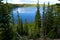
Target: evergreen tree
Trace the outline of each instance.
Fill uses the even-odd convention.
[[[59,34],[60,36],[60,4],[58,4],[57,6],[56,4],[56,9],[57,21],[57,25],[56,23],[57,27],[56,26],[57,29],[57,38],[60,38]]]
[[[11,16],[12,21],[11,19],[13,26],[15,24],[14,21],[14,15],[12,11]]]
[[[45,32],[44,30],[44,35],[47,36],[47,32],[48,22],[47,24],[48,20],[47,22],[48,18],[47,8],[46,10],[43,6],[43,25]],[[44,5],[45,7],[45,4]]]
[[[48,19],[47,15],[48,17],[47,12],[45,5],[45,4],[44,2],[43,9],[43,14],[42,18],[43,26],[43,35],[46,36],[47,36],[47,23],[48,25],[47,20]]]
[[[39,7],[39,0],[38,1],[37,6],[37,10],[35,18],[35,27],[36,37],[40,37],[40,31],[41,23],[41,19]]]
[[[52,33],[51,37],[53,35],[52,39],[53,38],[60,38],[59,34],[60,35],[59,29],[60,31],[60,26],[59,28],[60,24],[60,19],[59,8],[58,10],[59,7],[55,5],[54,8],[54,16],[53,20],[54,18],[53,23],[53,28],[54,30],[50,33]],[[55,10],[55,8],[56,8],[56,9]],[[53,34],[53,32],[54,32],[54,33]]]
[[[1,8],[2,18],[1,23],[2,21],[1,25],[2,23],[1,28],[2,26],[2,40],[12,40],[13,35],[12,32],[10,24],[10,18],[7,5],[5,5],[3,4]]]
[[[11,20],[10,18],[12,29],[13,27],[13,40],[17,40],[16,29],[15,21],[14,18],[14,14],[12,10],[12,13],[10,14],[11,16]]]
[[[1,32],[1,27],[2,23],[1,19],[2,21],[2,9],[1,11],[2,5],[1,4],[2,4],[0,0],[0,32]],[[0,34],[0,40],[1,40],[1,33]]]
[[[17,29],[18,35],[19,33],[22,37],[23,35],[23,26],[22,19],[20,19],[19,13],[17,13],[18,19],[18,25]]]
[[[52,29],[53,21],[53,15],[51,7],[50,9],[50,4],[48,2],[48,5],[46,15],[47,19],[46,17],[46,36],[51,29]]]
[[[24,32],[25,35],[28,36],[28,25],[27,20],[25,20],[24,29],[25,29]]]
[[[52,38],[56,37],[56,31],[55,33],[56,29],[54,26],[55,25],[56,25],[56,19],[55,18],[56,18],[53,12],[54,10],[52,5],[50,8],[50,14],[49,15],[50,17],[48,22],[50,23],[48,23],[49,25],[50,32],[49,30],[48,35],[51,39]],[[53,19],[54,19],[55,19],[54,21]]]
[[[43,6],[43,10],[42,21],[42,31],[43,29],[42,35],[45,36],[46,36],[46,19],[45,21],[46,17],[46,13],[45,4],[45,2]]]

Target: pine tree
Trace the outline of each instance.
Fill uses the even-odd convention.
[[[22,37],[23,35],[23,25],[22,20],[19,15],[19,13],[17,14],[18,18],[18,25],[17,30],[19,35],[20,34]]]
[[[50,19],[48,21],[49,27],[50,29],[48,33],[48,37],[52,38],[56,37],[55,34],[56,36],[55,32],[55,28],[53,28],[53,25],[55,25],[55,23],[53,19],[54,19],[54,15],[53,10],[54,12],[53,7],[52,5],[50,8],[50,14],[47,16],[51,16],[47,18]]]
[[[47,22],[48,18],[47,8],[46,10],[44,6],[43,8],[43,25],[45,32],[44,30],[44,35],[47,36],[47,30],[48,24],[47,26],[48,22],[47,24],[48,20]],[[45,4],[44,5],[45,7]]]
[[[45,4],[44,2],[43,9],[43,14],[42,18],[43,26],[43,32],[44,34],[42,35],[47,36],[47,23],[48,25],[47,20],[48,19],[47,15],[48,17],[47,12],[45,5]]]
[[[2,23],[2,9],[1,11],[2,5],[1,4],[2,4],[0,0],[0,39],[1,40],[1,33],[2,29],[1,31],[2,27],[1,29]]]
[[[16,34],[17,29],[15,24],[16,24],[15,22],[13,10],[11,14],[10,13],[11,17],[11,20],[10,18],[12,29],[13,27],[13,40],[17,40],[17,32]]]
[[[46,6],[45,8],[45,2],[43,6],[43,10],[42,21],[42,31],[43,29],[42,34],[44,38],[46,35],[46,8],[45,10]]]
[[[53,15],[51,7],[50,9],[50,4],[48,2],[48,5],[46,15],[47,19],[46,17],[46,36],[51,29],[52,29],[53,21]]]
[[[25,19],[24,30],[25,28],[24,33],[27,37],[28,35],[28,24],[26,19]]]
[[[35,30],[36,34],[36,37],[40,37],[40,33],[41,23],[41,19],[39,7],[39,0],[38,0],[37,7],[37,11],[35,17],[35,28],[36,32]]]
[[[59,34],[60,36],[60,4],[58,4],[57,3],[56,8],[57,20],[57,35],[58,33],[57,38],[60,38]]]
[[[2,26],[2,40],[12,40],[13,36],[12,32],[11,28],[12,29],[10,25],[10,18],[7,5],[5,5],[3,4],[1,8],[2,18],[1,23],[2,21],[1,25],[2,23],[1,28]]]
[[[14,15],[12,11],[11,16],[11,20],[14,27],[15,22],[14,24]]]

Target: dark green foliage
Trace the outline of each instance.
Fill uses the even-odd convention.
[[[51,38],[57,38],[57,17],[55,13],[57,12],[55,12],[53,13],[53,11],[55,11],[53,8],[54,6],[52,6],[52,8],[50,10],[52,11],[53,14],[52,15],[55,14],[55,15],[53,16],[53,20],[50,20],[54,22],[50,24],[54,24],[52,25],[52,28],[48,34],[49,37]],[[53,36],[49,36],[49,35],[53,35]],[[52,10],[51,10],[52,9]],[[50,34],[49,33],[50,33]]]
[[[53,23],[53,7],[50,7],[48,3],[48,13],[47,11],[48,15],[48,25],[47,29],[48,29],[47,33],[52,29]]]
[[[57,6],[55,11],[54,22],[52,23],[54,23],[53,27],[55,28],[55,33],[57,34],[55,38],[60,38],[59,34],[60,36],[60,29],[59,31],[60,27],[60,15],[59,8],[60,8],[57,4],[56,6]]]
[[[57,37],[58,33],[57,35],[58,31],[57,33],[58,29],[56,29],[60,27],[58,26],[59,22],[58,19],[59,21],[59,14],[57,13],[55,8],[56,8],[54,5],[50,6],[49,2],[48,4],[47,11],[45,11],[46,9],[45,10],[45,5],[44,3],[43,10],[43,22],[42,20],[43,24],[43,27],[45,31],[43,32],[46,37],[47,34],[47,37],[52,38],[59,38]]]
[[[18,23],[17,30],[18,34],[19,34],[23,36],[24,32],[23,34],[23,26],[22,19],[20,19],[19,13],[17,14],[18,18]]]
[[[19,40],[19,39],[17,39],[17,37],[20,37],[16,35],[16,31],[18,34],[23,37],[23,36],[29,36],[30,38],[33,38],[35,40],[36,38],[39,38],[39,37],[48,37],[53,39],[53,38],[60,38],[59,34],[60,35],[60,6],[56,6],[57,7],[57,9],[53,8],[56,7],[53,5],[52,6],[48,3],[48,6],[47,7],[45,7],[45,2],[43,6],[43,15],[42,15],[42,18],[40,14],[40,10],[39,9],[41,8],[39,7],[39,0],[37,4],[37,11],[36,11],[36,15],[35,15],[35,22],[34,23],[30,23],[29,25],[26,19],[24,25],[21,18],[20,18],[20,16],[17,10],[17,17],[18,17],[18,19],[17,22],[19,22],[16,24],[18,26],[15,28],[15,30],[14,29],[12,30],[12,26],[14,28],[15,27],[15,23],[14,23],[14,17],[13,17],[13,13],[12,13],[12,20],[10,20],[11,17],[10,17],[10,11],[11,11],[11,9],[13,8],[13,5],[11,7],[10,4],[7,3],[7,4],[3,4],[3,3],[1,3],[2,0],[0,0],[0,27],[2,30],[0,30],[1,33],[1,40],[12,40],[13,37],[13,34],[14,34],[14,38],[15,40]],[[12,21],[12,23],[9,22]],[[47,11],[46,8],[47,8]],[[13,33],[14,30],[14,33]],[[28,27],[30,27],[28,28]],[[16,29],[18,29],[16,30]]]
[[[20,33],[21,21],[19,15],[19,13],[17,14],[18,18],[18,22],[17,31],[19,35]]]
[[[54,39],[52,38],[56,38],[56,34],[57,35],[55,31],[57,30],[53,29],[49,31],[51,32],[48,33],[48,37]]]
[[[54,7],[57,8],[54,6],[51,7],[50,12],[51,12],[51,16],[50,17],[51,17],[48,22],[48,24],[50,27],[49,27],[50,31],[48,32],[48,35],[50,38],[59,38],[59,36],[58,36],[60,34],[59,32],[59,29],[60,29],[59,25],[60,26],[60,17],[59,14],[56,9],[53,9]],[[52,20],[50,21],[50,19]],[[51,36],[52,34],[53,36]],[[54,11],[54,12],[53,11]],[[48,16],[49,16],[49,15]],[[51,23],[51,24],[50,24]],[[50,24],[50,25],[49,24]],[[51,26],[50,26],[51,25]]]
[[[15,23],[14,22],[14,15],[12,11],[11,16],[11,22],[13,25],[13,27]]]
[[[55,6],[57,6],[57,10],[56,8],[57,12],[56,10],[57,13],[55,13],[59,16],[56,17],[58,17],[57,22],[57,31],[58,33],[57,38],[60,38],[59,34],[60,36],[60,4],[59,4]]]
[[[48,4],[47,11],[46,11],[43,9],[45,12],[43,12],[44,16],[43,14],[43,20],[44,20],[43,24],[45,28],[44,31],[45,29],[45,35],[47,35],[52,28],[53,24],[53,8],[51,8],[49,2]]]
[[[25,20],[24,29],[24,33],[27,37],[28,35],[28,25],[27,20]]]
[[[44,38],[46,35],[46,25],[47,27],[46,23],[47,25],[46,21],[47,23],[46,18],[47,18],[46,14],[47,16],[46,11],[45,2],[43,5],[43,11],[42,20],[42,24],[41,22],[42,28],[41,26],[42,30],[42,34],[41,32],[42,35],[40,35]]]
[[[48,25],[47,21],[48,17],[46,16],[48,16],[46,10],[47,12],[45,5],[45,4],[44,2],[43,9],[43,16],[42,17],[43,29],[44,33],[43,31],[45,37],[47,34],[47,25],[48,27],[47,23]]]
[[[7,5],[4,5],[4,3],[1,7],[1,16],[2,14],[1,19],[1,26],[0,26],[2,29],[2,40],[12,40],[13,36],[13,34],[11,33],[13,33],[12,29],[10,25],[10,19],[8,9]]]
[[[36,37],[40,37],[40,31],[41,23],[41,19],[39,7],[39,0],[37,4],[37,9],[35,19],[35,27]]]

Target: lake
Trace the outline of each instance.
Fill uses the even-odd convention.
[[[17,13],[19,12],[20,17],[24,23],[25,19],[27,20],[28,22],[34,22],[35,16],[36,15],[36,10],[38,9],[36,7],[19,7],[19,8],[15,8],[13,9],[14,19],[15,20],[15,23],[17,21]],[[42,9],[43,9],[42,6],[40,7],[40,13],[42,15],[43,10]],[[17,12],[18,11],[18,12]]]

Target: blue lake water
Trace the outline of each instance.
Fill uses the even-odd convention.
[[[36,10],[38,9],[36,7],[19,7],[19,8],[15,8],[13,9],[13,14],[14,14],[14,20],[17,21],[17,13],[19,13],[20,17],[22,19],[23,22],[25,21],[25,18],[28,22],[34,22],[35,16],[36,15]],[[42,9],[44,8],[40,7],[40,14],[42,15],[43,10]],[[18,12],[17,12],[18,11]]]

